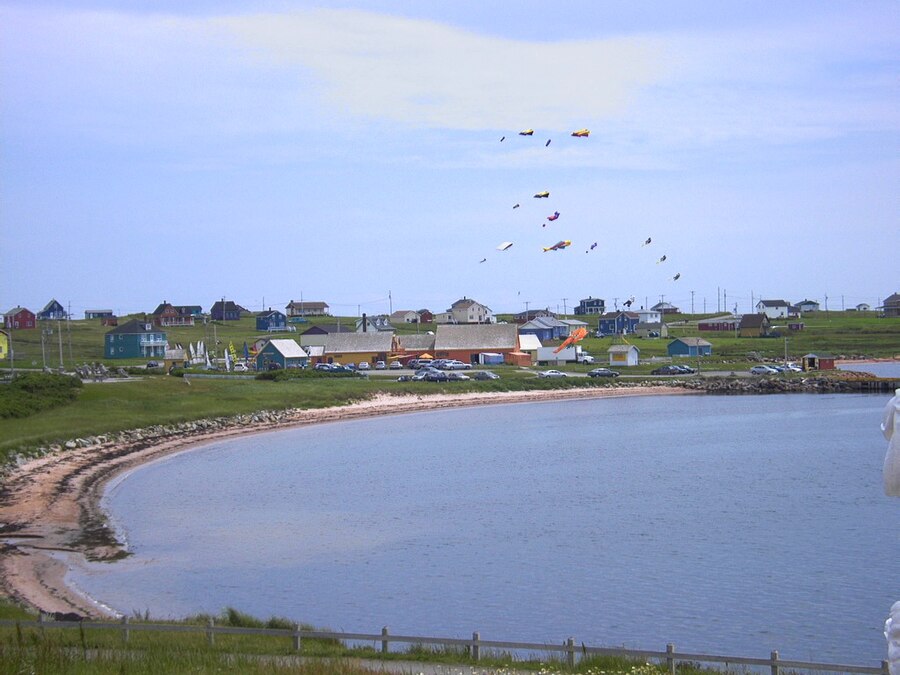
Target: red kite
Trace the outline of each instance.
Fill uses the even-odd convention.
[[[572,332],[554,351],[554,353],[558,353],[570,345],[581,340],[587,336],[587,329],[583,327],[579,327]]]

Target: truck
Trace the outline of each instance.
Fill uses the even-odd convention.
[[[573,345],[555,353],[556,347],[542,347],[537,350],[537,363],[540,365],[546,365],[566,363],[577,363],[592,364],[596,361],[593,356],[583,350],[580,345]]]

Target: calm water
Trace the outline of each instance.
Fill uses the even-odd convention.
[[[878,363],[842,364],[837,367],[842,370],[850,370],[870,373],[878,377],[889,378],[900,378],[900,363],[894,362],[880,362]]]
[[[886,655],[882,626],[892,603],[900,597],[900,501],[883,496],[880,471],[887,446],[878,428],[887,395],[845,395],[651,397],[495,406],[384,417],[261,435],[209,445],[141,468],[111,484],[104,502],[135,555],[124,561],[72,571],[70,580],[93,597],[124,613],[148,610],[157,618],[220,610],[229,605],[262,617],[283,616],[338,630],[378,633],[385,624],[395,633],[469,637],[474,629],[487,639],[562,643],[569,635],[584,643],[662,649],[668,641],[685,650],[764,657],[774,648],[784,657],[877,665]]]

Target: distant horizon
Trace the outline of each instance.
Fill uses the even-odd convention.
[[[790,3],[636,0],[628,3],[520,2],[515,9],[472,1],[414,4],[383,0],[192,0],[0,0],[0,309],[42,306],[53,296],[77,313],[100,307],[123,313],[148,311],[164,299],[206,304],[225,296],[251,309],[283,306],[300,295],[328,302],[338,314],[388,313],[389,307],[442,310],[459,296],[473,297],[500,313],[569,306],[588,296],[653,305],[661,299],[696,312],[749,310],[755,298],[813,299],[832,308],[878,303],[900,287],[897,268],[900,186],[900,15],[895,1],[799,0]]]

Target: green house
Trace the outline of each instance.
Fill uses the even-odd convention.
[[[105,333],[104,358],[164,358],[167,342],[166,333],[155,327],[150,321],[132,320]]]

